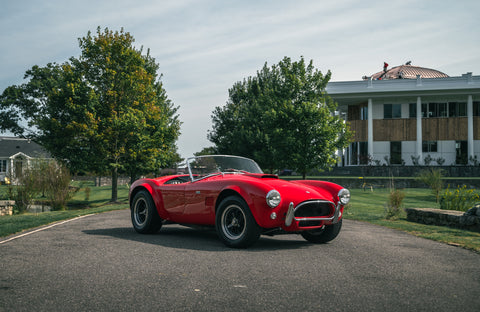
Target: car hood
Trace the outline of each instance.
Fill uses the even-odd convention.
[[[323,188],[310,185],[304,184],[305,180],[290,181],[279,179],[276,175],[262,174],[248,176],[256,179],[260,179],[262,183],[280,192],[283,200],[292,201],[296,203],[308,200],[315,200],[317,199],[330,201],[335,203],[334,194],[329,191]]]

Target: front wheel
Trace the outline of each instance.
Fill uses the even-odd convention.
[[[342,226],[342,218],[338,223],[330,225],[326,225],[320,229],[315,230],[305,231],[301,233],[302,237],[308,241],[315,244],[326,243],[336,238],[338,235]]]
[[[260,228],[257,224],[247,205],[243,199],[236,196],[231,196],[226,198],[221,202],[216,214],[216,229],[219,236],[226,246],[237,248],[245,248],[250,246],[256,242],[259,238],[261,233]]]
[[[161,219],[158,215],[155,205],[151,196],[146,190],[140,190],[134,197],[131,208],[131,217],[132,223],[134,228],[138,233],[147,234],[155,233],[159,231],[162,225]]]

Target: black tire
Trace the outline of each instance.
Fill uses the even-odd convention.
[[[157,212],[155,205],[151,196],[146,190],[140,190],[134,197],[132,202],[131,211],[131,218],[134,229],[139,233],[144,234],[150,234],[158,232],[162,226],[162,221]]]
[[[317,244],[326,243],[335,239],[338,235],[342,226],[342,221],[341,219],[338,223],[330,225],[327,225],[322,228],[317,230],[305,231],[301,233],[302,237],[308,241]]]
[[[225,245],[235,248],[246,248],[254,244],[259,238],[261,233],[261,229],[257,224],[248,206],[243,199],[237,196],[229,196],[221,202],[216,213],[216,230],[218,235]]]

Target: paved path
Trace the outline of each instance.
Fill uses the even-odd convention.
[[[235,250],[224,247],[214,232],[197,231],[179,226],[166,226],[156,235],[141,235],[134,232],[130,223],[128,209],[77,219],[0,244],[0,311],[333,311],[480,311],[480,255],[463,249],[419,238],[400,232],[360,222],[346,221],[338,238],[326,245],[311,245],[297,235],[262,237],[256,245],[246,250]]]

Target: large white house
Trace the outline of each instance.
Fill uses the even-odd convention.
[[[12,137],[0,137],[0,183],[10,182],[14,178],[35,159],[44,159],[50,157],[48,153],[39,145],[31,140]]]
[[[411,165],[418,164],[443,165],[476,164],[480,163],[480,77],[467,73],[458,77],[451,77],[436,70],[414,66],[407,64],[388,69],[386,63],[384,70],[358,81],[329,82],[326,91],[339,104],[339,110],[354,132],[354,140],[342,154],[343,166],[365,164],[400,164]]]

